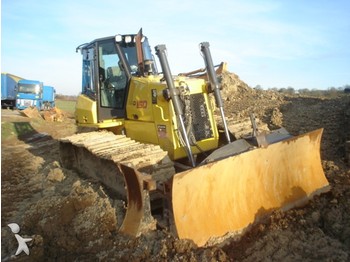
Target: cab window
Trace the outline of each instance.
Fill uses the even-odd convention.
[[[125,93],[127,82],[127,78],[122,66],[113,41],[109,42],[105,42],[99,44],[99,72],[100,94],[100,103],[102,107],[108,107],[120,109],[124,108],[125,97]]]

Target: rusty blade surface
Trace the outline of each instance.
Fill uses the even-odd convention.
[[[270,145],[266,148],[260,148],[186,171],[175,175],[173,180],[172,201],[175,224],[179,238],[184,239],[191,239],[199,246],[203,246],[212,238],[221,237],[228,233],[239,233],[252,224],[276,209],[286,210],[306,203],[312,196],[329,190],[329,184],[325,176],[321,165],[320,150],[320,144],[323,128],[309,133]]]
[[[123,164],[119,164],[119,168],[120,168],[124,176],[125,182],[127,189],[127,198],[128,204],[125,217],[119,231],[126,234],[133,236],[137,236],[141,233],[139,231],[144,214],[144,199],[142,193],[143,189],[142,184],[139,178],[136,170]]]

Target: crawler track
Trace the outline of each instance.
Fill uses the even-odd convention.
[[[83,175],[96,180],[104,185],[111,190],[115,198],[127,200],[128,206],[124,220],[120,230],[131,235],[136,235],[149,229],[151,224],[156,224],[151,214],[151,202],[166,202],[168,193],[163,192],[168,188],[166,184],[175,173],[174,166],[167,153],[158,146],[140,143],[133,140],[122,135],[116,135],[111,132],[103,131],[95,131],[97,132],[82,133],[67,137],[60,140],[60,159],[63,167],[69,169],[74,169]]]
[[[91,174],[94,170],[87,168],[92,165],[98,165],[98,163],[92,162],[94,158],[104,161],[109,161],[113,162],[115,167],[119,164],[123,164],[133,168],[139,171],[143,174],[145,179],[150,179],[163,182],[175,174],[173,163],[168,156],[166,152],[162,150],[159,146],[137,142],[129,138],[122,135],[116,135],[111,132],[101,131],[77,134],[67,137],[60,140],[61,161],[65,167],[74,168],[83,173]],[[114,187],[109,182],[110,177],[106,182],[108,187]],[[102,172],[98,172],[98,179],[101,179]],[[81,153],[85,157],[80,157]]]

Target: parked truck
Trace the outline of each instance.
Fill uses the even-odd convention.
[[[17,95],[16,104],[17,108],[21,110],[30,107],[35,107],[39,110],[47,110],[53,108],[55,105],[55,89],[51,86],[42,85],[44,83],[36,80],[27,80],[23,79],[18,81],[17,90]]]
[[[55,107],[55,94],[56,92],[54,88],[55,87],[49,86],[44,85],[43,87],[42,102],[42,110],[48,110],[54,107]]]
[[[1,73],[1,104],[2,108],[12,108],[16,107],[16,87],[19,81],[24,78],[16,76],[12,74],[5,73]]]
[[[37,107],[39,111],[40,110],[41,110],[42,105],[42,101],[43,83],[39,81],[35,80],[29,80],[23,79],[19,81],[18,80],[17,90],[16,107],[21,110],[30,107]]]

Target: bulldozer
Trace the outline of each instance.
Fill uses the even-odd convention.
[[[244,138],[235,138],[228,128],[218,75],[225,69],[225,62],[214,66],[208,41],[198,44],[205,64],[203,69],[176,75],[172,75],[167,56],[166,45],[155,45],[155,53],[159,60],[159,71],[147,37],[141,31],[136,34],[120,34],[95,40],[78,46],[76,50],[82,53],[82,90],[77,99],[75,116],[77,125],[86,128],[87,132],[82,132],[60,139],[60,160],[63,167],[76,170],[83,175],[97,180],[110,190],[112,197],[125,200],[125,215],[118,231],[135,237],[155,228],[165,228],[181,239],[191,239],[200,247],[228,237],[241,234],[276,210],[287,210],[304,204],[315,195],[328,191],[330,187],[322,169],[320,151],[322,129],[296,136],[292,135],[282,128],[268,132],[261,132],[252,117],[252,133]]]

